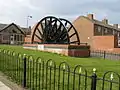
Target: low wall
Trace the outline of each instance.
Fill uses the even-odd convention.
[[[38,49],[38,45],[36,44],[24,44],[23,47],[25,49],[30,49],[37,50]]]
[[[118,40],[117,36],[111,35],[109,36],[94,36],[93,39],[93,45],[91,46],[91,50],[98,51],[98,50],[103,51],[105,51],[115,53],[120,53],[120,47],[118,47]]]
[[[96,50],[96,49],[101,50],[109,50],[110,48],[110,50],[114,48],[118,48],[118,41],[117,36],[112,35],[110,36],[94,36],[93,39],[93,43],[91,47],[91,49]]]
[[[83,57],[89,57],[90,55],[90,46],[84,45],[67,45],[53,44],[25,44],[22,46],[26,49],[33,49],[37,50],[50,52],[64,55],[68,56]]]

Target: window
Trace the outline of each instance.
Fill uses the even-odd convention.
[[[108,29],[107,28],[103,29],[106,31],[103,32],[108,33]]]
[[[117,31],[115,29],[114,34],[115,35],[117,35]]]
[[[98,32],[101,32],[101,28],[102,27],[98,26]]]
[[[118,32],[118,37],[120,37],[120,32]]]
[[[22,41],[23,36],[21,34],[20,37],[20,41]]]
[[[113,29],[113,34],[114,36],[115,32]]]
[[[102,27],[98,25],[95,25],[94,28],[94,35],[97,36],[101,36],[102,34]]]
[[[16,33],[14,36],[14,39],[16,42],[17,38]]]
[[[17,35],[17,41],[19,41],[19,35]]]
[[[12,34],[10,37],[11,41],[13,41],[14,36]]]
[[[14,30],[12,30],[13,33],[18,33]]]

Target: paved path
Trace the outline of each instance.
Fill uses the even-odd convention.
[[[7,77],[8,76],[5,76],[1,71],[0,74],[0,90],[27,90],[25,89],[24,89],[20,86],[19,86],[16,84],[10,81]]]
[[[2,82],[0,80],[0,90],[13,90],[11,89]]]

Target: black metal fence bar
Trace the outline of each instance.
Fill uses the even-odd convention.
[[[24,73],[23,76],[24,74],[23,79],[24,77],[23,82],[23,86],[25,89],[26,85],[26,80],[27,82],[26,78],[27,78],[26,74],[27,70],[26,72],[27,68],[27,65],[26,67],[27,61],[25,60],[27,60],[25,55],[23,59],[24,61],[24,66],[23,71],[24,69]]]
[[[98,77],[95,71],[95,68],[92,75],[88,75],[86,69],[80,65],[78,65],[74,68],[70,68],[70,67],[66,62],[62,62],[58,65],[52,60],[48,60],[47,62],[41,61],[43,60],[39,57],[36,59],[35,59],[31,56],[24,55],[18,54],[17,53],[6,50],[4,50],[0,49],[0,71],[2,71],[4,73],[11,79],[25,88],[27,88],[31,90],[120,90],[120,77],[118,73],[110,71],[105,73],[103,77],[101,78]],[[97,53],[101,58],[101,56],[104,58],[108,57],[106,52],[102,52],[98,53],[97,51]],[[96,55],[96,52],[92,53]]]

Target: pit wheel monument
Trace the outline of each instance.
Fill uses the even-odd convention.
[[[79,37],[78,33],[79,34],[75,28],[70,21],[67,20],[62,18],[57,18],[52,16],[48,16],[44,18],[39,21],[33,28],[31,32],[31,35],[30,36],[25,38],[25,42],[29,42],[29,44],[24,44],[24,48],[31,49],[35,49],[44,51],[48,51],[51,52],[65,55],[70,56],[77,56],[86,57],[86,56],[88,57],[90,53],[90,52],[89,48],[90,49],[89,45],[86,44],[88,43],[81,43]]]

